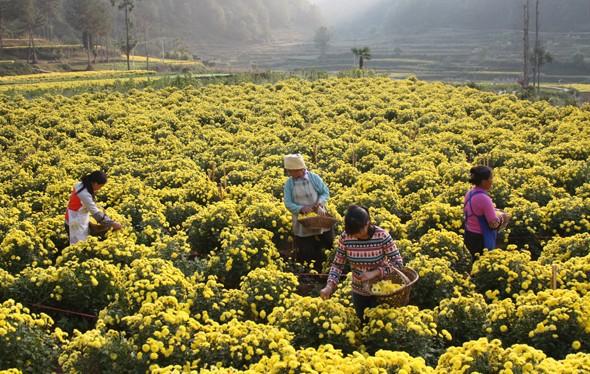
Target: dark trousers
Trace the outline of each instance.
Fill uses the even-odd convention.
[[[464,243],[467,248],[471,254],[473,260],[476,260],[476,255],[480,255],[483,253],[484,245],[483,235],[475,233],[465,230],[464,239]]]
[[[330,230],[320,235],[305,237],[294,236],[294,243],[297,249],[297,261],[301,263],[305,262],[309,263],[314,261],[313,268],[317,271],[321,273],[322,269],[322,264],[326,258],[324,251],[327,249],[332,249],[334,237],[334,230]]]
[[[366,318],[364,313],[367,308],[375,308],[378,304],[376,296],[366,296],[362,295],[352,292],[352,300],[355,311],[360,321],[364,324],[366,323]]]

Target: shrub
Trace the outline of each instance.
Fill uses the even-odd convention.
[[[192,250],[201,255],[206,255],[210,252],[218,248],[221,244],[221,240],[220,236],[223,230],[227,228],[232,228],[240,224],[240,219],[237,213],[236,204],[228,200],[224,200],[210,205],[200,211],[192,217],[186,223],[187,233]]]
[[[233,319],[226,324],[220,325],[216,323],[204,326],[192,336],[190,359],[199,367],[205,368],[222,364],[238,369],[244,369],[257,362],[263,357],[274,355],[290,346],[291,335],[287,331],[268,325],[257,324],[251,321],[241,322]]]
[[[383,305],[376,308],[369,309],[365,312],[368,322],[362,330],[363,340],[368,351],[373,352],[394,346],[396,350],[404,351],[413,356],[425,358],[427,362],[434,363],[442,346],[443,335],[438,333],[436,323],[430,310],[420,310],[414,306],[410,306],[398,308],[393,308]]]
[[[451,264],[446,260],[439,258],[430,258],[427,256],[417,256],[414,260],[410,261],[407,266],[417,271],[420,278],[414,285],[411,292],[410,303],[418,306],[422,308],[432,308],[438,305],[441,300],[453,297],[464,296],[472,292],[474,287],[467,278],[451,269]]]
[[[284,273],[275,268],[258,268],[248,273],[243,279],[240,285],[241,290],[247,295],[246,299],[250,309],[250,315],[253,320],[261,322],[265,321],[275,307],[283,305],[288,298],[296,291],[299,283],[297,277],[291,273]]]
[[[502,250],[498,249],[490,251],[486,251],[474,264],[472,272],[472,279],[476,286],[478,292],[482,293],[489,299],[512,297],[516,295],[530,291],[539,291],[547,288],[550,284],[550,279],[551,273],[549,268],[535,261],[531,261],[530,253],[525,251],[519,251],[513,248],[506,250]]]
[[[359,321],[353,309],[344,306],[334,300],[323,301],[319,298],[305,297],[295,297],[283,307],[276,307],[268,318],[269,323],[277,327],[286,329],[294,334],[293,343],[296,347],[316,347],[321,344],[331,344],[335,347],[348,352],[354,351],[360,342],[358,333]]]
[[[549,241],[544,247],[539,261],[546,264],[559,261],[564,262],[573,257],[583,257],[590,254],[590,233],[581,233],[575,235],[563,238],[558,236]]]
[[[438,327],[439,331],[445,330],[449,332],[452,338],[452,345],[462,344],[468,341],[477,339],[485,335],[483,326],[485,324],[488,311],[488,306],[482,295],[478,294],[473,294],[472,296],[464,297],[463,296],[442,300],[437,308],[434,309],[435,321]]]
[[[45,372],[49,370],[56,370],[56,361],[59,351],[58,347],[59,339],[66,335],[58,329],[52,334],[53,319],[44,314],[32,314],[29,310],[13,300],[8,300],[0,304],[0,370],[15,368],[21,369],[25,372],[32,373]]]
[[[413,214],[411,219],[407,224],[407,230],[409,238],[416,240],[426,234],[430,229],[443,230],[443,229],[456,232],[460,231],[462,224],[462,213],[460,207],[452,207],[447,204],[437,202],[433,202],[424,206],[418,211]]]
[[[232,229],[227,229],[222,232],[220,236],[220,249],[209,259],[209,267],[214,275],[215,274],[224,285],[229,288],[237,288],[242,277],[248,274],[251,270],[273,264],[278,257],[278,252],[272,240],[272,233],[263,229],[249,229],[242,227],[235,227]]]

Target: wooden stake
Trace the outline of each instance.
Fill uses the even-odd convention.
[[[556,264],[552,264],[552,274],[551,285],[552,289],[556,289],[557,287],[557,279],[558,265]]]

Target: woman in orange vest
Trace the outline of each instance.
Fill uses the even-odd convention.
[[[71,193],[65,216],[65,223],[71,245],[86,239],[91,233],[91,228],[93,234],[107,231],[110,229],[117,230],[121,229],[121,224],[114,221],[98,208],[94,200],[95,194],[107,183],[107,177],[105,173],[100,171],[95,171],[82,178],[80,182],[76,183]],[[94,225],[90,223],[90,213],[99,225]]]

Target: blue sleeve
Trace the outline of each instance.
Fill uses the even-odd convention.
[[[284,203],[287,209],[293,214],[298,214],[302,208],[302,206],[297,204],[293,202],[292,195],[293,184],[290,179],[285,183],[284,190]]]
[[[315,174],[313,176],[314,180],[314,184],[318,193],[318,199],[320,204],[325,205],[328,200],[330,196],[329,189],[328,187],[321,178],[321,177]]]

